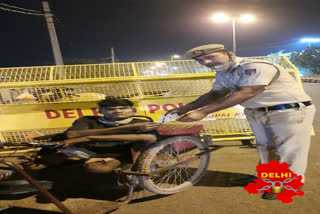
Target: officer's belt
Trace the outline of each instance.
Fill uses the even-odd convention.
[[[299,103],[291,103],[289,104],[282,104],[273,106],[265,107],[255,108],[251,108],[252,110],[261,111],[266,111],[266,112],[274,110],[283,110],[293,108],[297,108],[301,106],[301,104]],[[312,105],[312,102],[311,101],[307,101],[305,102],[300,102],[305,105],[303,106],[308,106]]]

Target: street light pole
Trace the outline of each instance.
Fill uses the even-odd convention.
[[[238,18],[234,17],[230,18],[227,14],[223,13],[216,13],[211,19],[216,22],[219,23],[227,22],[228,20],[232,19],[232,40],[233,52],[235,56],[236,54],[236,19]],[[245,22],[251,22],[255,19],[254,18],[252,15],[248,14],[245,14],[239,17],[240,21]]]
[[[236,54],[236,20],[234,17],[232,20],[233,37],[233,52],[235,56]]]
[[[57,65],[63,65],[63,61],[60,49],[56,32],[52,16],[49,5],[47,1],[42,1],[42,4],[46,20],[50,37],[50,39],[52,47],[55,63]]]
[[[176,54],[171,56],[171,61],[173,61],[175,59],[179,59],[180,57],[181,56]]]
[[[111,51],[111,55],[112,63],[115,63],[115,58],[114,49],[112,46]]]

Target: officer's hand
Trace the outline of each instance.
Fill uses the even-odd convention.
[[[172,109],[166,112],[164,116],[166,116],[174,114],[182,115],[188,112],[184,107],[180,107],[178,108]]]
[[[184,115],[177,120],[177,121],[184,122],[190,122],[197,121],[201,120],[207,116],[207,114],[203,112],[199,111],[194,111]]]

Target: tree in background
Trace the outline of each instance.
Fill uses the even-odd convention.
[[[268,56],[286,56],[299,70],[301,74],[306,75],[316,74],[320,74],[320,47],[310,47],[306,49],[301,51],[285,52],[285,50],[281,50],[278,52],[269,54]]]
[[[303,51],[299,51],[291,52],[289,58],[297,67],[306,68],[314,74],[320,74],[320,47],[310,47]]]

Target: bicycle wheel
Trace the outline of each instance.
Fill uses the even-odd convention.
[[[177,136],[160,141],[152,146],[140,157],[137,168],[139,172],[147,173],[166,166],[174,164],[180,161],[186,160],[207,149],[207,145],[197,138],[186,136]],[[138,178],[141,185],[148,191],[158,194],[172,194],[183,191],[191,187],[199,181],[206,171],[209,163],[210,155],[208,153],[203,155],[199,158],[188,163],[183,163],[158,174],[153,175],[152,177],[140,176]]]

